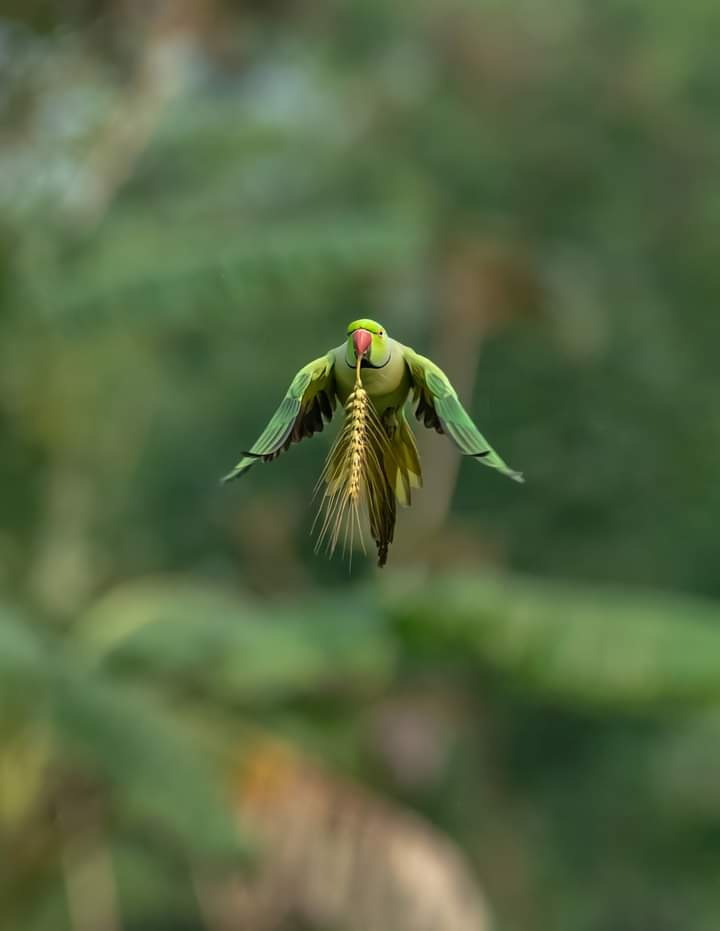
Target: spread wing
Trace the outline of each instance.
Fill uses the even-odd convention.
[[[300,370],[293,380],[284,398],[261,435],[231,472],[223,478],[223,482],[228,482],[241,476],[260,460],[267,461],[273,460],[294,443],[323,430],[325,421],[331,421],[336,405],[336,397],[333,353],[329,354],[313,361]]]
[[[417,404],[416,415],[427,427],[435,429],[439,434],[447,434],[464,455],[469,456],[519,482],[524,481],[522,474],[510,469],[479,431],[460,402],[455,391],[447,377],[437,365],[407,347],[403,347],[404,356],[410,373],[414,390],[414,399]]]

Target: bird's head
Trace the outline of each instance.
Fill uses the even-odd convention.
[[[387,332],[383,326],[375,321],[368,319],[361,319],[353,322],[348,326],[347,335],[347,352],[346,356],[348,364],[355,366],[358,358],[362,359],[371,366],[377,367],[382,366],[388,361],[390,353],[390,345]]]

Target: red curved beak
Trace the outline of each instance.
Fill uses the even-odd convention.
[[[364,329],[358,329],[353,332],[353,341],[357,358],[358,357],[362,357],[366,355],[369,350],[372,343],[372,334],[368,331]]]

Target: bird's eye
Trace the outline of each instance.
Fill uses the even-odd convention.
[[[381,329],[378,333],[378,334],[380,337],[384,336],[384,331],[382,330]]]

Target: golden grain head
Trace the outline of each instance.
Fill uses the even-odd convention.
[[[377,484],[378,475],[382,470],[382,445],[386,440],[377,414],[361,381],[361,366],[357,364],[355,385],[345,404],[345,423],[328,457],[317,488],[325,486],[314,528],[321,521],[316,550],[325,544],[331,556],[342,539],[345,552],[351,552],[357,531],[364,546],[360,517],[360,505],[363,499],[372,497],[371,489]]]

